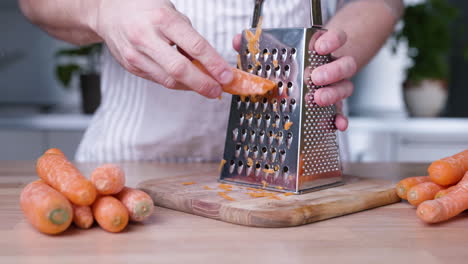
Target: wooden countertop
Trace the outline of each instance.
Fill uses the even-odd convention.
[[[294,228],[272,229],[252,228],[230,224],[157,207],[155,214],[143,224],[131,224],[124,233],[116,234],[108,233],[97,227],[87,230],[70,229],[60,236],[47,236],[36,231],[26,222],[19,207],[19,194],[22,187],[37,177],[34,171],[34,162],[0,162],[0,263],[83,263],[91,261],[95,263],[248,263],[324,263],[465,263],[468,255],[468,217],[466,213],[449,222],[432,226],[425,225],[416,217],[414,209],[405,202]],[[135,186],[139,181],[151,178],[184,175],[195,172],[214,173],[218,164],[176,164],[124,163],[129,186]],[[395,181],[407,176],[424,174],[427,164],[346,164],[347,174],[391,179]],[[94,164],[78,164],[79,168],[88,176]]]

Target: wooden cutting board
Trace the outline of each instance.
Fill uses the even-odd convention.
[[[291,195],[287,196],[282,192],[275,193],[275,197],[266,197],[254,198],[248,193],[262,193],[258,191],[253,191],[242,186],[232,185],[232,191],[227,192],[221,188],[216,175],[198,175],[171,177],[160,179],[148,180],[140,183],[138,187],[151,195],[156,205],[192,214],[241,225],[260,227],[286,227],[297,226],[390,204],[400,201],[394,189],[395,184],[388,181],[350,176],[346,178],[345,184],[340,186],[314,192],[298,195]],[[221,196],[218,192],[224,192],[236,201],[231,201]],[[190,182],[194,184],[183,185]]]

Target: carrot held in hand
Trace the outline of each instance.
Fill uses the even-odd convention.
[[[72,204],[73,210],[73,223],[80,228],[85,229],[89,229],[92,225],[94,220],[92,212],[90,207],[88,206],[80,206]]]
[[[91,180],[97,190],[98,194],[108,195],[115,194],[119,192],[124,188],[125,182],[125,175],[122,169],[118,165],[112,164],[105,164],[100,166],[93,171],[91,175]]]
[[[60,149],[56,148],[50,148],[52,149],[48,149],[44,154],[54,154],[61,155],[65,156],[65,155]]]
[[[240,95],[244,96],[253,95],[262,95],[266,93],[276,87],[276,83],[272,81],[258,76],[241,70],[240,69],[232,68],[234,75],[233,81],[231,83],[223,85],[222,86],[223,91],[235,95]],[[199,61],[194,60],[192,63],[205,74],[210,75],[209,73]]]
[[[96,197],[96,190],[93,184],[84,177],[79,171],[64,155],[50,154],[45,154],[38,159],[36,166],[37,173],[41,179],[64,195],[73,203],[77,205],[91,205],[94,201]]]
[[[119,200],[112,196],[102,196],[96,200],[92,207],[93,213],[96,220],[100,227],[109,232],[119,232],[123,230],[127,226],[129,217],[127,210],[123,204]]]
[[[20,197],[20,204],[23,212],[30,224],[40,231],[47,234],[58,234],[66,230],[71,224],[73,216],[73,212],[71,204],[62,194],[51,187],[41,180],[37,180],[28,184],[22,191]]]
[[[468,209],[468,173],[466,173],[463,179],[456,185],[459,188],[455,188],[450,192],[440,198],[434,200],[426,201],[420,204],[417,209],[417,214],[420,219],[427,223],[436,223],[444,221],[449,219],[455,216]]]
[[[433,162],[428,169],[429,175],[432,181],[440,185],[446,186],[456,184],[463,176],[466,171],[468,171],[468,149],[462,152],[449,157],[444,158]]]
[[[126,187],[120,192],[116,196],[124,205],[127,209],[131,220],[134,221],[142,221],[149,217],[153,213],[154,209],[154,203],[151,197],[146,193],[140,190],[132,188]]]
[[[417,206],[421,203],[427,200],[433,200],[438,191],[439,191],[445,188],[444,187],[439,185],[432,182],[424,182],[414,186],[408,191],[407,195],[407,199],[409,203],[415,206]]]
[[[397,195],[401,198],[406,200],[407,198],[407,193],[409,189],[416,185],[421,183],[430,181],[430,178],[427,176],[417,176],[413,177],[409,177],[402,180],[396,185],[396,189]]]

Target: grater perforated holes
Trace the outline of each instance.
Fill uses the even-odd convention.
[[[265,78],[268,78],[266,79],[270,78],[271,74],[271,65],[266,65],[265,70]]]
[[[256,69],[256,74],[259,76],[263,75],[262,74],[263,69],[261,64],[257,66]]]
[[[297,52],[296,48],[292,48],[291,51],[291,59],[295,59]]]
[[[260,127],[262,118],[262,115],[259,113],[258,112],[255,116],[256,122],[257,127]]]
[[[279,128],[280,123],[280,119],[281,119],[279,115],[277,114],[276,114],[274,119],[275,125],[275,127]]]
[[[265,63],[268,59],[269,55],[269,51],[266,47],[263,51],[263,59]]]
[[[275,161],[277,152],[275,148],[273,146],[273,149],[272,147],[270,151],[271,155],[271,162],[274,162]]]
[[[290,101],[290,106],[289,104],[290,112],[293,112],[295,109],[296,105],[296,101],[293,97]]]
[[[287,90],[288,96],[292,96],[291,95],[293,91],[293,88],[294,86],[292,82],[288,82],[287,85]]]
[[[241,141],[244,142],[246,138],[247,130],[246,129],[242,129],[241,132]]]
[[[258,156],[258,147],[257,146],[253,146],[252,149],[253,158],[256,159]]]
[[[279,81],[277,84],[278,90],[278,94],[281,95],[283,93],[284,85],[282,81]]]
[[[272,58],[273,60],[277,60],[278,56],[278,49],[276,48],[275,47],[272,51]]]
[[[232,173],[233,173],[233,172],[235,168],[235,161],[234,160],[230,160],[229,172]]]
[[[274,70],[275,70],[275,74],[273,75],[277,78],[280,78],[281,74],[281,66],[279,65],[277,66],[276,66]]]
[[[287,80],[289,78],[290,74],[290,67],[289,65],[285,65],[284,68],[284,76]]]
[[[255,139],[256,132],[253,130],[251,130],[250,133],[250,142],[253,143],[254,143]]]
[[[240,146],[242,145],[238,143],[237,145],[236,143],[235,150],[235,157],[238,158],[239,158],[242,146]]]
[[[268,128],[270,126],[271,118],[270,114],[265,114],[265,119],[264,117],[265,121],[265,127]]]
[[[262,129],[259,133],[259,140],[260,144],[263,144],[265,133]]]
[[[233,137],[233,141],[237,141],[238,135],[238,128],[235,128],[232,132],[232,137],[233,135],[232,139]]]
[[[287,50],[286,48],[282,48],[281,51],[281,59],[283,62],[286,61],[287,55]]]

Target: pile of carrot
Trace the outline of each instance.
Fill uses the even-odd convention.
[[[95,221],[100,227],[109,232],[119,232],[125,229],[130,221],[140,222],[145,220],[153,213],[154,205],[152,198],[143,191],[125,186],[125,173],[119,166],[112,164],[104,164],[96,168],[92,173],[89,180],[73,165],[59,149],[54,148],[48,150],[37,160],[36,169],[39,179],[28,184],[22,191],[20,197],[20,204],[26,218],[30,224],[42,233],[54,235],[64,232],[72,223],[81,229],[90,229]]]
[[[428,168],[428,176],[421,176],[411,177],[401,180],[396,186],[397,195],[401,198],[406,200],[411,204],[417,207],[416,212],[417,216],[423,221],[427,223],[437,223],[448,220],[458,215],[468,209],[468,149],[452,156],[435,161]]]

